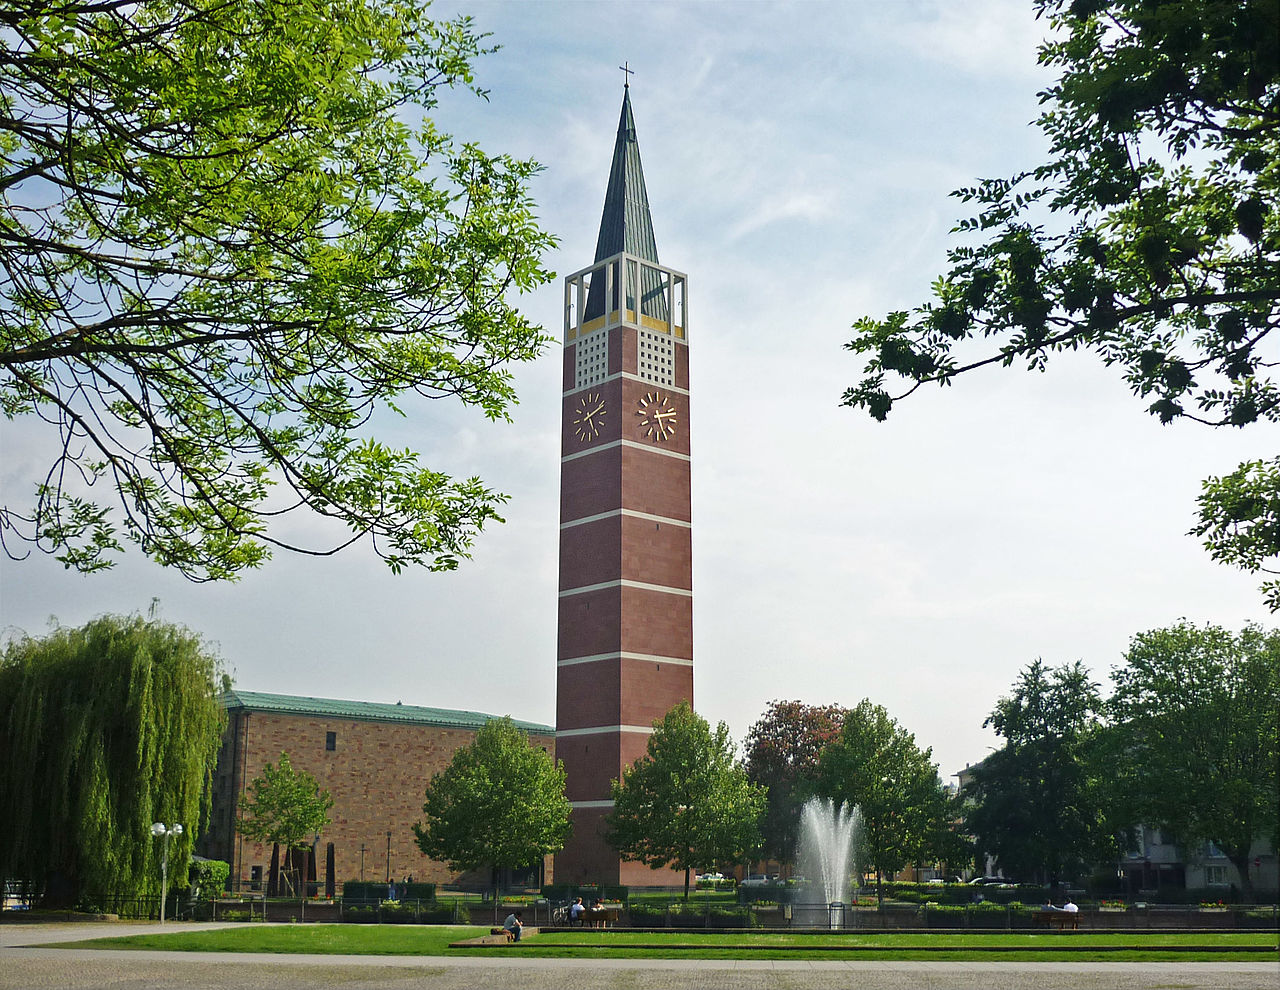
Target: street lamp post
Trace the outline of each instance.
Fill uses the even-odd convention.
[[[183,826],[179,823],[168,825],[157,821],[151,827],[151,834],[157,838],[163,837],[162,856],[162,894],[160,904],[160,923],[163,924],[165,920],[165,904],[167,897],[167,866],[170,836],[180,836],[183,832]]]

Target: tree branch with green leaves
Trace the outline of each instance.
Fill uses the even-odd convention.
[[[435,22],[418,5],[372,0],[157,0],[111,5],[70,0],[58,5],[19,3],[0,17],[0,155],[5,165],[0,184],[0,407],[7,418],[37,424],[51,436],[49,461],[29,503],[0,507],[0,539],[12,557],[45,551],[80,571],[110,567],[128,541],[195,581],[229,579],[264,562],[275,547],[323,556],[363,540],[392,567],[454,568],[506,498],[477,479],[456,480],[369,436],[370,419],[410,395],[455,399],[493,419],[507,419],[516,400],[509,365],[537,357],[548,340],[511,302],[552,277],[540,261],[555,240],[538,227],[527,186],[538,165],[456,141],[429,118],[444,91],[461,87],[485,97],[474,81],[473,61],[492,50],[466,17]],[[296,511],[324,517],[348,532],[319,545],[296,543],[271,523]]]
[[[1062,74],[1040,97],[1045,109],[1036,122],[1049,139],[1050,160],[1011,178],[986,179],[953,194],[978,210],[955,228],[964,242],[948,251],[949,269],[932,284],[933,298],[912,310],[860,319],[846,348],[867,358],[862,380],[844,392],[843,402],[884,421],[895,404],[927,384],[949,385],[982,367],[1019,365],[1042,372],[1055,353],[1085,349],[1116,369],[1162,424],[1185,419],[1218,428],[1280,422],[1280,392],[1274,374],[1280,305],[1280,7],[1272,0],[1216,0],[1155,4],[1134,0],[1035,0],[1053,35],[1040,48],[1040,62]],[[1209,487],[1201,501],[1200,535],[1209,535],[1214,557],[1256,571],[1230,541],[1213,541],[1227,493],[1220,484]],[[1272,537],[1261,559],[1280,555],[1280,539],[1259,525],[1253,535]],[[1274,470],[1253,473],[1277,493]]]

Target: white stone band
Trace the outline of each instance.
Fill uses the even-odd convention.
[[[617,651],[608,653],[561,659],[557,660],[557,666],[566,666],[619,659],[634,660],[685,666],[693,666],[693,659],[653,655],[623,651]]]
[[[564,529],[619,516],[641,519],[686,528],[691,528],[691,522],[625,508],[612,510],[561,523],[559,528]]]
[[[621,732],[638,733],[650,735],[654,732],[653,726],[616,725],[574,729],[556,730],[556,739],[582,736],[617,733]]]
[[[558,597],[564,598],[597,591],[620,587],[642,590],[688,597],[692,597],[692,590],[652,584],[623,579],[619,579],[587,586],[583,586],[560,591]]]
[[[691,461],[690,455],[635,441],[623,439],[583,450],[575,453],[562,456],[562,463],[588,456],[620,446],[628,447],[686,461]]]

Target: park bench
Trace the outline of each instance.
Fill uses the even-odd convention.
[[[1079,924],[1079,912],[1052,910],[1043,910],[1032,913],[1032,919],[1034,926],[1055,927],[1061,930],[1067,929],[1078,930]]]

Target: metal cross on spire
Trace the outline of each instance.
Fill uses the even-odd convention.
[[[629,88],[629,76],[636,73],[634,71],[629,69],[629,61],[626,61],[623,66],[617,67],[624,72],[624,88]]]

